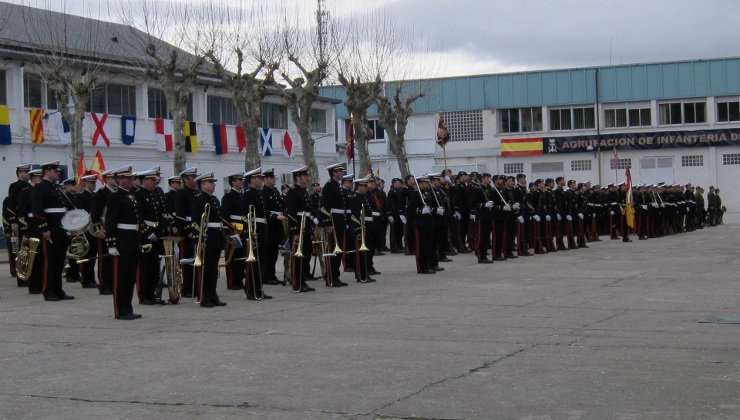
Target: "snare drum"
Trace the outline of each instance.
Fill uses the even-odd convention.
[[[66,212],[61,221],[62,226],[69,234],[73,236],[81,234],[86,230],[90,222],[90,217],[87,211],[80,209],[74,209]]]

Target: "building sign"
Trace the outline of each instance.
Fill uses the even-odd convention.
[[[640,133],[626,133],[604,134],[598,137],[594,135],[559,137],[546,137],[542,138],[544,154],[583,152],[612,149],[631,150],[671,148],[722,146],[740,146],[740,127],[730,129],[686,131],[675,131]]]

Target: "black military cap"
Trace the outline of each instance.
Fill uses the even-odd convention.
[[[275,177],[274,168],[268,168],[270,169],[262,170],[262,176],[265,177],[269,178],[273,178]]]
[[[520,173],[516,175],[516,179],[519,180],[527,177],[525,176],[527,175]]]
[[[313,184],[312,182],[312,187],[318,187],[316,186],[320,187],[321,186],[320,183],[316,182],[314,182]]]
[[[534,181],[535,185],[537,185],[544,182],[543,179],[537,179]]]
[[[576,184],[576,181],[571,179],[572,180],[568,180],[567,182],[567,186],[571,186],[572,184]]]
[[[64,185],[74,185],[77,183],[75,177],[71,177],[66,179],[61,183]]]
[[[292,171],[290,172],[293,174],[293,178],[295,179],[300,176],[303,175],[307,175],[308,173],[308,169],[305,165],[304,167],[299,168]]]
[[[457,175],[459,177],[465,176],[468,175],[467,172],[463,171],[459,171]]]
[[[493,176],[489,173],[483,172],[485,173],[481,173],[480,176],[482,178],[486,178],[486,177],[490,178]]]
[[[16,174],[23,171],[27,172],[31,170],[31,164],[22,164],[17,166],[16,167]]]
[[[415,176],[412,174],[407,174],[404,178],[405,181],[407,181],[413,177]]]
[[[513,176],[506,176],[505,179],[506,181],[510,180],[514,180],[516,178]]]
[[[213,172],[211,172],[209,173],[202,174],[195,178],[195,181],[199,184],[205,181],[209,181],[214,182],[218,181],[215,179]]]
[[[60,166],[60,162],[58,159],[57,161],[49,162],[42,164],[41,167],[42,170],[47,170],[51,169],[52,170],[58,170],[59,164]]]

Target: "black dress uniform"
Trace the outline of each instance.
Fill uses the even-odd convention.
[[[194,197],[191,210],[192,228],[195,244],[201,235],[205,234],[202,261],[202,281],[200,285],[200,303],[202,307],[225,306],[226,303],[221,301],[217,293],[217,282],[219,271],[219,259],[225,244],[225,240],[222,225],[222,216],[220,203],[218,199],[209,193],[203,192]],[[215,179],[211,173],[201,175],[195,179],[201,186],[203,182],[210,181],[215,182]],[[205,210],[206,204],[210,206],[208,218],[204,228],[205,232],[201,231],[200,222]]]
[[[245,214],[243,203],[244,190],[237,190],[232,187],[221,199],[222,214],[225,222],[230,224],[237,223],[244,223],[243,219]],[[246,247],[233,248],[233,255],[231,261],[225,268],[227,289],[232,290],[240,290],[244,288],[243,282],[245,273],[245,267]],[[237,179],[243,179],[243,173],[230,175],[228,179],[230,183]],[[245,226],[244,231],[247,231]]]
[[[351,212],[350,231],[355,243],[356,253],[354,254],[355,264],[355,277],[357,282],[364,283],[376,281],[370,275],[373,266],[372,261],[374,255],[376,230],[374,226],[375,221],[372,215],[373,210],[372,199],[366,190],[362,193],[358,189],[351,203]],[[368,178],[364,178],[353,181],[358,186],[362,185],[366,186],[368,182]],[[361,251],[363,235],[367,251]]]
[[[352,255],[355,251],[355,242],[349,228],[350,226],[349,222],[351,215],[351,204],[355,194],[354,189],[345,185],[342,189],[342,195],[344,200],[345,216],[345,220],[346,222],[344,231],[345,233],[343,238],[337,238],[343,242],[342,247],[344,251],[342,255],[342,261],[345,272],[355,272],[355,257]],[[348,180],[354,185],[353,175],[350,174],[343,177],[343,183]]]
[[[132,301],[141,246],[140,242],[139,229],[142,222],[140,207],[132,191],[119,186],[115,193],[110,194],[107,206],[107,212],[105,221],[106,239],[109,254],[113,255],[113,289],[114,311],[116,319],[134,319],[141,316],[133,313]],[[133,176],[130,166],[115,170],[115,174],[119,179]]]
[[[253,209],[254,215],[252,236],[256,237],[256,241],[252,246],[255,251],[255,255],[256,261],[246,263],[246,272],[241,273],[246,277],[245,292],[247,299],[252,300],[270,299],[272,297],[265,294],[263,290],[263,283],[266,276],[266,268],[263,263],[269,258],[267,247],[268,240],[267,233],[268,228],[267,225],[266,211],[262,194],[259,188],[250,187],[243,195],[242,205],[244,214],[250,213],[250,209]],[[252,177],[261,177],[261,167],[244,173],[245,181],[250,182]],[[247,227],[244,231],[248,231]]]
[[[61,224],[62,218],[68,209],[64,204],[63,192],[57,185],[44,178],[39,184],[34,187],[31,193],[31,199],[34,225],[41,238],[40,252],[37,257],[44,261],[42,293],[46,300],[56,300],[72,298],[62,290],[62,275],[68,242],[67,235]],[[41,165],[44,172],[48,169],[56,170],[58,162]],[[50,235],[48,239],[43,239],[45,234]]]
[[[492,261],[488,259],[488,249],[491,248],[493,216],[493,195],[496,194],[490,184],[485,184],[486,178],[490,179],[491,175],[485,172],[482,176],[484,183],[474,186],[471,191],[470,207],[476,221],[476,238],[475,249],[479,263],[491,263]]]
[[[326,235],[328,243],[326,248],[328,252],[332,252],[335,248],[335,238],[339,241],[343,240],[345,234],[346,216],[346,211],[343,193],[340,183],[332,178],[323,187],[321,199],[320,224],[325,228],[334,227],[334,233]],[[340,281],[341,255],[337,255],[329,257],[330,266],[327,270],[326,285],[330,287],[339,287],[347,284]],[[331,165],[327,167],[330,177],[333,176],[334,171],[344,170],[344,163]]]
[[[310,196],[305,188],[296,184],[288,192],[285,199],[286,207],[286,211],[289,221],[289,234],[291,238],[291,253],[292,267],[291,271],[293,290],[295,292],[304,292],[314,290],[306,284],[306,279],[310,277],[310,262],[312,247],[312,242],[311,233],[314,227],[313,218],[310,205]],[[302,223],[302,218],[306,218],[303,222],[304,227],[303,231],[301,249],[303,256],[299,257],[296,256],[298,244],[301,232],[300,228]],[[292,171],[295,178],[307,174],[307,168],[300,168],[300,169]]]
[[[36,185],[23,189],[19,194],[17,200],[17,220],[19,224],[19,231],[23,241],[28,240],[31,238],[40,239],[40,236],[33,219],[31,196],[32,192]],[[30,294],[40,294],[43,287],[43,279],[44,261],[36,256],[27,284]],[[30,171],[32,180],[36,184],[40,182],[42,174],[40,170]],[[20,279],[18,285],[22,286]]]
[[[390,231],[390,250],[394,253],[402,252],[404,248],[403,242],[404,238],[404,228],[405,224],[401,217],[403,214],[405,220],[405,198],[403,193],[404,187],[398,188],[394,185],[390,190],[388,194],[388,202],[389,214],[393,219]],[[396,184],[396,179],[394,179],[392,183]]]
[[[408,203],[406,212],[409,222],[414,230],[417,272],[421,274],[432,274],[439,270],[443,268],[433,268],[435,263],[435,252],[432,233],[434,225],[432,215],[432,208],[430,205],[434,199],[431,194],[430,189],[428,185],[418,191],[414,191],[408,198]],[[419,177],[416,182],[423,183],[428,183],[430,179],[423,177]]]
[[[265,206],[267,225],[266,244],[264,252],[265,258],[261,262],[263,269],[263,283],[268,284],[276,284],[281,283],[276,276],[276,264],[278,259],[280,246],[284,243],[287,232],[284,232],[283,223],[278,217],[283,215],[284,209],[284,199],[277,188],[264,185],[261,191],[262,198]],[[274,170],[270,169],[262,172],[264,178],[274,178]]]
[[[138,285],[138,296],[140,304],[151,305],[157,301],[157,290],[160,280],[160,256],[165,253],[161,240],[168,232],[168,221],[166,217],[165,203],[154,188],[151,192],[142,186],[134,194],[140,207],[142,222],[140,228],[142,245],[151,245],[150,251],[141,254],[137,281]],[[157,178],[156,171],[146,171],[136,175],[142,178]]]
[[[78,265],[82,276],[82,288],[96,288],[98,285],[95,279],[95,263],[91,260]],[[94,196],[93,192],[83,187],[77,196],[78,207],[91,214]],[[98,253],[97,240],[88,229],[84,233],[87,240],[90,246],[88,252],[83,258],[88,260],[92,258]],[[93,175],[89,175],[82,177],[83,182],[95,182],[97,176]]]
[[[18,213],[18,198],[23,190],[27,189],[31,186],[29,182],[18,179],[9,185],[8,190],[8,194],[3,201],[2,214],[4,231],[8,246],[9,262],[10,273],[12,277],[16,277],[15,260],[18,254],[14,252],[11,245],[12,229],[13,225],[16,225],[18,229],[18,248],[20,248],[20,220],[24,215]],[[31,164],[24,164],[16,167],[16,174],[22,171],[29,172]],[[18,287],[24,287],[26,283],[18,279]]]
[[[109,253],[104,239],[96,239],[98,260],[97,259],[98,278],[98,283],[100,294],[108,295],[113,294],[114,289],[113,284],[114,274],[113,259],[104,257]],[[91,218],[92,228],[94,232],[103,231],[108,208],[108,202],[110,197],[115,191],[115,187],[111,187],[105,184],[94,193],[91,211]],[[105,172],[103,175],[104,180],[114,177],[114,170],[112,169]]]
[[[181,232],[182,238],[179,244],[179,255],[181,259],[193,258],[194,247],[195,241],[189,236],[183,232],[187,232],[192,223],[199,223],[200,219],[196,220],[192,219],[191,213],[195,197],[200,193],[196,190],[185,185],[182,189],[178,190],[175,196],[174,210],[175,214],[174,219],[178,232]],[[188,264],[182,264],[181,268],[184,280],[183,285],[183,296],[191,296],[198,291],[191,291],[192,283],[186,279],[192,279],[193,271],[193,266]],[[195,176],[197,172],[196,168],[188,168],[180,173],[180,177],[189,176]]]
[[[76,259],[69,257],[71,258],[67,258],[67,263],[66,270],[64,270],[64,274],[66,281],[72,283],[77,282],[81,282],[81,272]],[[78,195],[72,192],[64,191],[63,192],[64,205],[68,208],[73,209],[79,208]],[[69,178],[61,184],[64,186],[76,184],[76,178]]]

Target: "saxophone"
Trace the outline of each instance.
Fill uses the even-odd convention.
[[[30,238],[27,244],[22,245],[16,258],[16,264],[17,276],[20,280],[27,281],[30,277],[32,271],[35,258],[38,252],[37,251],[40,244],[40,239],[36,238]]]

